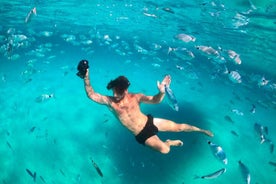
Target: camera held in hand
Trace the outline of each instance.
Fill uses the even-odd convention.
[[[77,76],[78,76],[83,79],[85,77],[88,67],[89,69],[88,61],[86,60],[81,60],[79,63],[77,68],[78,70]]]

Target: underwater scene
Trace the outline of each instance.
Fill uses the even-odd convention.
[[[15,1],[1,0],[0,5],[1,18],[0,35],[0,184],[9,184],[172,184],[272,184],[276,182],[276,103],[276,0],[194,0],[190,1],[148,0],[69,0],[65,1],[43,0]],[[159,132],[158,136],[162,141],[180,139],[184,144],[180,147],[171,147],[169,154],[163,154],[138,143],[132,133],[126,129],[106,106],[95,103],[87,97],[82,79],[76,75],[78,63],[84,59],[88,60],[90,81],[95,91],[100,94],[110,96],[114,94],[105,88],[109,82],[119,76],[126,76],[131,84],[127,90],[131,93],[141,93],[151,96],[158,94],[157,81],[162,81],[165,75],[171,75],[171,83],[162,102],[158,104],[141,104],[141,111],[154,117],[171,120],[177,123],[187,123],[213,132],[215,136],[211,137],[197,132]]]

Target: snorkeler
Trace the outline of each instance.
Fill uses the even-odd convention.
[[[107,86],[107,89],[113,91],[113,96],[108,96],[102,95],[94,91],[94,90],[90,83],[89,74],[89,68],[87,60],[83,60],[79,62],[78,68],[79,72],[77,74],[80,78],[84,79],[84,85],[88,98],[99,104],[106,105],[115,115],[119,120],[123,126],[133,133],[138,143],[145,145],[161,153],[165,154],[169,153],[171,146],[182,146],[183,142],[180,140],[170,140],[162,141],[157,135],[158,131],[169,132],[200,132],[205,134],[209,136],[213,136],[213,133],[207,130],[204,130],[194,126],[186,124],[178,124],[170,120],[158,118],[155,118],[150,115],[146,115],[141,111],[140,107],[140,103],[156,104],[161,102],[165,95],[165,86],[169,86],[171,82],[171,77],[168,75],[166,75],[161,83],[158,80],[157,85],[159,91],[156,95],[152,96],[147,96],[141,93],[136,94],[127,92],[130,85],[130,83],[126,77],[120,76],[114,80],[110,81]]]

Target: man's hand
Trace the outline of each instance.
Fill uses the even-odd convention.
[[[87,79],[89,76],[89,68],[88,70],[87,68],[86,73],[84,77],[84,79]]]
[[[165,93],[165,85],[169,87],[171,82],[171,76],[170,75],[166,75],[161,83],[158,81],[157,82],[157,86],[160,92],[161,93]]]

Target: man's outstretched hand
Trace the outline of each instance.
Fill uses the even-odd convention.
[[[166,75],[161,83],[158,81],[157,82],[157,86],[159,90],[161,93],[165,93],[165,85],[169,87],[171,82],[171,76],[170,75]]]

